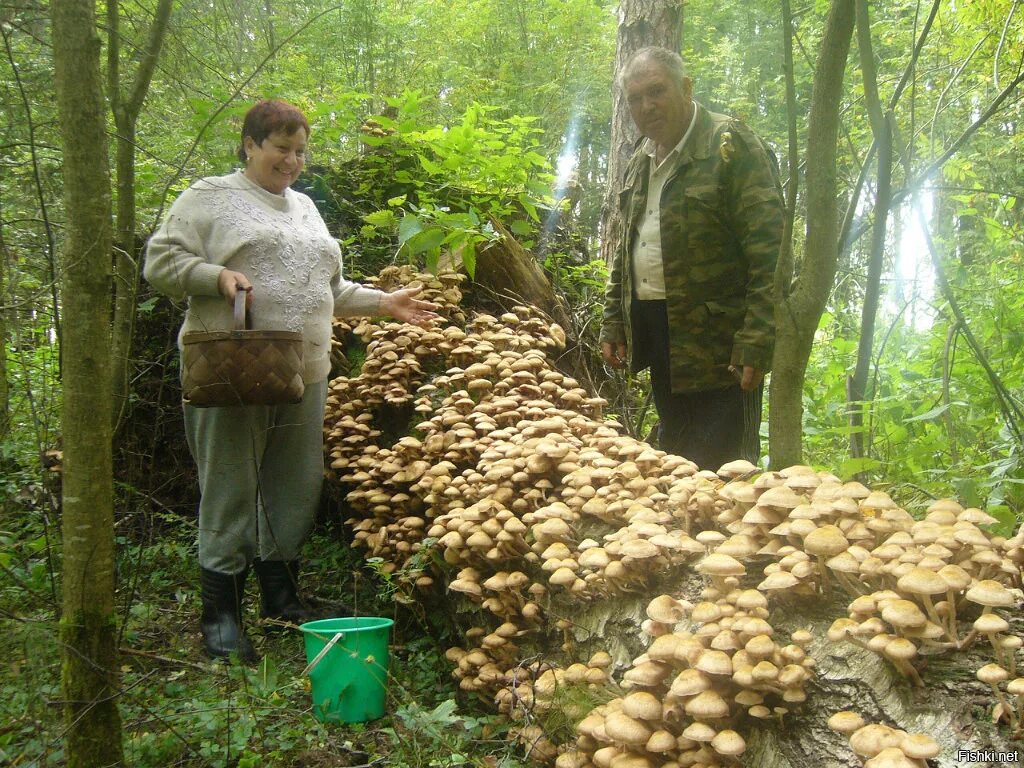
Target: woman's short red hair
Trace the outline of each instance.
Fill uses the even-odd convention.
[[[238,155],[239,160],[244,162],[246,158],[244,142],[246,137],[250,137],[259,146],[270,135],[278,131],[282,131],[289,136],[300,128],[304,129],[308,140],[310,132],[308,120],[300,109],[286,101],[275,99],[266,99],[258,102],[248,110],[244,118]]]

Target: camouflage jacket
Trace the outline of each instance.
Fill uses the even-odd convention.
[[[783,203],[774,161],[759,138],[739,121],[696,105],[696,122],[665,184],[661,199],[661,235],[670,343],[671,382],[674,393],[707,390],[735,384],[737,380],[728,370],[729,365],[769,370],[774,344],[772,285],[783,230]],[[642,339],[632,338],[630,319],[633,274],[632,252],[646,201],[650,158],[640,146],[629,162],[619,200],[623,235],[614,257],[605,296],[601,341],[627,342],[633,371],[647,366]]]

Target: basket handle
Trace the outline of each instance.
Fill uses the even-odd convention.
[[[246,311],[246,301],[248,294],[251,289],[236,288],[234,303],[234,328],[236,331],[247,330],[251,325],[249,316]]]

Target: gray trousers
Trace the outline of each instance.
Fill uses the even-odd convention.
[[[201,567],[226,574],[240,574],[254,560],[295,560],[311,527],[319,502],[324,471],[323,430],[327,380],[306,385],[302,402],[293,405],[196,408],[185,404],[184,417],[188,446],[197,465],[200,490],[198,550]]]

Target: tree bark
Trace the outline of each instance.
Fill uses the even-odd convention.
[[[7,289],[8,253],[3,230],[3,201],[0,197],[0,441],[6,440],[10,426],[10,405],[9,384],[7,374],[7,354],[9,335],[7,302],[8,304]],[[3,178],[2,168],[0,169],[0,182]],[[0,189],[4,189],[1,182]]]
[[[67,763],[70,768],[123,765],[120,717],[116,702],[119,689],[114,604],[114,550],[111,433],[110,310],[111,277],[111,201],[104,101],[99,61],[101,44],[97,35],[93,3],[88,0],[52,0],[54,75],[63,147],[63,170],[67,228],[63,251],[61,288],[65,313],[62,432],[64,443],[64,468],[62,486],[64,559],[62,614],[60,624]]]
[[[683,21],[683,0],[622,0],[619,6],[617,44],[614,71],[617,76],[631,56],[642,47],[658,45],[677,52],[681,49]],[[621,90],[616,82],[613,86],[613,102],[611,136],[608,158],[608,185],[601,218],[601,250],[605,263],[609,265],[620,238],[620,225],[618,209],[618,193],[621,188],[626,165],[638,136]]]
[[[789,298],[776,306],[776,341],[769,398],[770,455],[772,467],[783,467],[800,463],[802,455],[802,388],[815,332],[835,277],[838,255],[838,229],[836,169],[837,138],[843,79],[854,25],[854,0],[833,0],[818,58],[809,114],[806,166],[807,221],[804,263]]]
[[[793,229],[796,216],[800,172],[797,121],[797,110],[793,56],[793,24],[790,0],[782,0],[783,34],[782,48],[786,88],[788,149],[787,154],[788,179],[785,188],[785,214],[782,241],[774,279],[774,299],[777,304],[781,303],[789,294],[794,271],[793,240]]]

